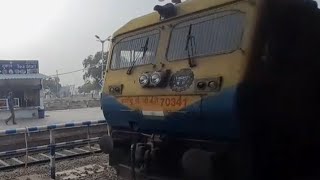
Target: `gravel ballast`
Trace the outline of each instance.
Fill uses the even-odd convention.
[[[87,157],[79,157],[76,159],[70,159],[56,162],[56,179],[59,180],[75,179],[84,180],[84,179],[89,180],[103,180],[101,179],[110,180],[122,180],[116,177],[115,170],[108,165],[108,155],[100,153],[98,154],[94,154]],[[18,168],[14,170],[6,171],[0,171],[0,180],[36,180],[41,179],[45,180],[50,179],[50,174],[49,176],[50,171],[49,164],[45,164],[41,165],[35,165],[27,167],[27,171],[23,168]],[[37,176],[39,178],[34,178]]]

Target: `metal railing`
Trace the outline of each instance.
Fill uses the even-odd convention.
[[[5,151],[0,152],[0,156],[8,156],[21,154],[25,154],[25,159],[24,163],[26,169],[28,164],[28,154],[32,152],[46,150],[50,150],[50,175],[52,179],[55,179],[55,156],[56,148],[70,147],[71,146],[86,144],[87,143],[90,148],[90,152],[94,152],[91,149],[91,144],[99,141],[100,137],[96,137],[92,138],[90,136],[90,128],[91,128],[103,125],[107,125],[106,131],[109,135],[109,129],[107,124],[105,120],[101,120],[99,121],[89,121],[72,123],[49,125],[45,126],[31,127],[20,128],[16,129],[0,130],[0,137],[4,138],[10,136],[20,135],[20,136],[24,134],[24,148],[17,149]],[[63,130],[67,129],[67,132],[71,132],[76,131],[76,128],[86,128],[86,138],[63,142],[56,143],[56,130]],[[49,130],[49,137],[50,143],[45,145],[39,145],[31,147],[29,145],[30,141],[28,139],[30,136],[30,134],[45,132]],[[13,145],[16,138],[9,137],[13,140]]]
[[[9,99],[0,99],[0,109],[7,109],[8,110],[9,109],[8,100]],[[20,105],[19,98],[14,98],[14,107],[20,107]]]

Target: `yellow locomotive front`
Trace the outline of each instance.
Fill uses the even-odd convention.
[[[142,155],[149,149],[151,153],[154,149],[145,144],[152,137],[159,137],[157,143],[164,142],[170,142],[170,149],[174,147],[171,142],[196,141],[214,140],[220,142],[236,142],[239,138],[239,123],[234,114],[234,98],[237,86],[243,75],[246,65],[246,55],[249,44],[249,37],[252,33],[254,23],[255,4],[248,1],[238,0],[190,0],[176,5],[168,4],[163,7],[155,7],[156,12],[144,16],[133,20],[118,30],[113,36],[101,102],[104,115],[111,129],[114,148],[110,156],[110,163],[114,165],[129,163],[130,146],[134,143],[134,148]],[[178,149],[177,153],[182,153],[186,150]],[[134,159],[143,159],[141,156]]]
[[[293,179],[297,177],[313,177],[318,171],[305,165],[317,160],[317,120],[319,103],[317,99],[319,90],[316,77],[319,66],[318,39],[319,10],[314,0],[295,1],[287,0],[282,1],[274,0],[187,0],[182,3],[154,7],[157,12],[132,20],[114,34],[101,104],[108,124],[111,128],[111,134],[101,137],[100,146],[104,152],[109,154],[109,164],[116,168],[118,175],[135,179],[178,179],[195,180],[230,179]],[[241,145],[239,139],[241,118]],[[305,158],[306,151],[310,154]]]
[[[190,1],[177,5],[177,16],[161,21],[157,13],[153,13],[137,19],[130,22],[114,34],[113,42],[105,80],[104,93],[102,105],[107,120],[113,128],[119,127],[154,132],[165,132],[176,135],[187,134],[207,137],[236,138],[235,132],[238,125],[229,117],[232,112],[232,97],[236,87],[241,78],[245,65],[245,51],[248,45],[247,40],[250,29],[250,18],[254,8],[246,1],[211,2],[212,1]],[[226,132],[222,134],[216,133],[211,129],[204,131],[202,127],[206,127],[213,124],[215,128],[225,128]],[[193,124],[193,130],[185,130],[186,124]],[[229,127],[217,127],[215,123],[227,125]],[[209,7],[204,11],[200,11],[203,7]],[[213,8],[218,5],[222,7]],[[224,121],[223,123],[214,121]],[[217,120],[222,118],[225,120]]]

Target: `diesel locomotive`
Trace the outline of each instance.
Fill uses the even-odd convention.
[[[237,93],[239,86],[252,67],[252,49],[260,48],[261,52],[258,58],[263,62],[267,58],[269,50],[267,40],[257,38],[262,33],[261,28],[268,8],[261,8],[263,1],[249,0],[187,0],[182,2],[174,1],[163,6],[154,6],[154,12],[132,20],[116,31],[113,35],[106,71],[101,103],[102,109],[109,126],[108,135],[102,137],[100,143],[101,148],[104,152],[109,154],[109,162],[117,171],[121,175],[134,178],[165,179],[213,179],[219,177],[225,179],[234,179],[240,162],[239,157],[240,122],[238,116]]]

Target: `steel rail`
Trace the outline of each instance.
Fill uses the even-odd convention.
[[[64,151],[69,153],[69,155],[64,155],[66,156],[60,155],[58,157],[54,158],[59,161],[62,160],[79,157],[87,156],[94,153],[101,153],[101,151],[99,148],[95,148],[92,152],[83,150],[84,151],[78,152],[76,152],[76,149],[82,149],[78,147],[80,146],[76,146],[72,149],[69,149],[65,151],[64,149],[61,149],[61,153]],[[31,165],[42,164],[50,162],[50,156],[42,153],[45,153],[42,151],[39,152],[29,156],[28,158],[32,160],[33,161],[27,162],[27,165]],[[23,163],[14,163],[6,162],[6,159],[10,159],[14,158],[18,160],[19,156],[13,156],[5,159],[0,159],[0,167],[0,171],[3,170],[8,170],[26,166],[26,163],[22,162]],[[43,154],[45,158],[43,159],[38,159],[35,157],[33,156],[38,155]],[[60,154],[59,152],[57,155]]]
[[[49,145],[45,145],[33,147],[19,149],[15,150],[7,151],[0,152],[0,157],[4,156],[8,156],[20,154],[27,152],[25,151],[32,152],[33,152],[45,150],[49,150],[51,147],[50,143]],[[67,142],[57,143],[55,145],[56,148],[60,148],[69,147],[76,145],[80,145],[87,144],[88,142],[92,143],[96,143],[99,141],[100,137],[95,137],[97,138],[84,139],[72,141]]]

